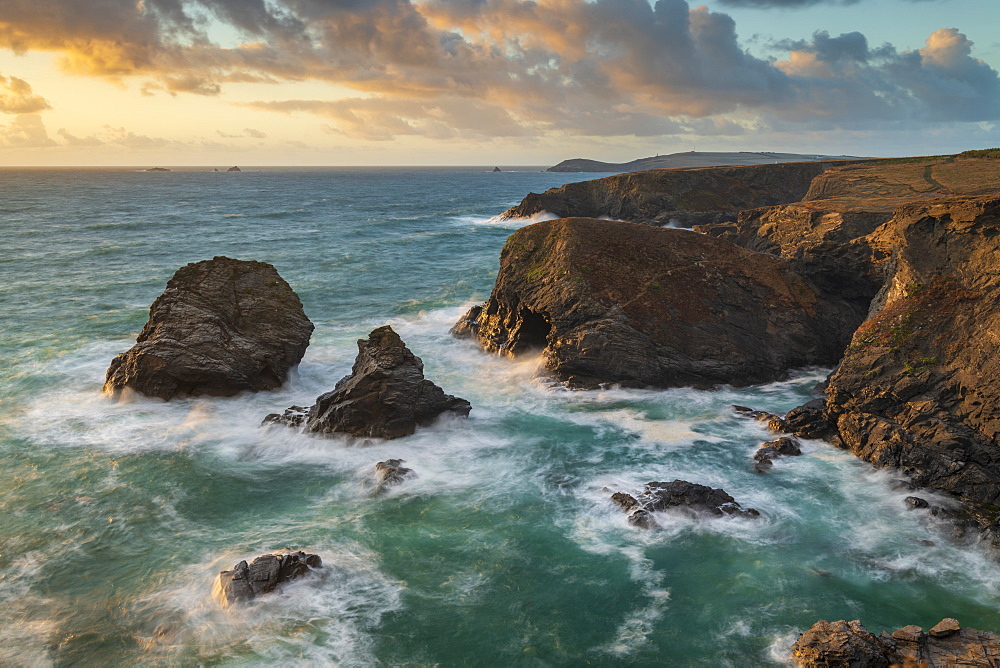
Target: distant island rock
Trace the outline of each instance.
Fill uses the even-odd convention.
[[[319,396],[311,408],[291,407],[282,414],[269,414],[263,422],[303,428],[309,432],[323,434],[344,433],[356,436],[392,439],[412,434],[418,426],[427,425],[443,413],[448,412],[465,417],[472,408],[466,400],[446,394],[440,387],[424,377],[422,360],[410,351],[391,326],[383,326],[372,331],[367,339],[358,340],[359,352],[350,374],[340,380],[332,391]]]
[[[156,167],[152,168],[149,168],[143,171],[150,172],[170,172],[171,170],[166,168]]]
[[[225,171],[230,172],[240,172],[242,171],[238,166],[234,166],[229,168]]]
[[[127,388],[148,396],[169,400],[174,397],[202,395],[229,396],[242,392],[276,389],[284,383],[290,369],[300,361],[308,345],[313,328],[297,295],[270,264],[219,257],[181,267],[169,281],[164,292],[151,305],[149,319],[130,350],[115,357],[108,368],[104,392],[117,396]]]
[[[494,167],[492,171],[494,173],[498,173],[502,171],[499,167]]]
[[[566,160],[545,170],[549,172],[632,172],[668,168],[685,168],[723,166],[737,166],[797,162],[865,159],[857,156],[839,156],[769,152],[703,152],[692,151],[637,159],[624,163],[612,163],[580,158]]]

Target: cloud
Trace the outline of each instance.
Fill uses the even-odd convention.
[[[805,7],[820,4],[843,5],[851,5],[858,4],[862,0],[719,0],[721,5],[733,7],[764,8],[794,8]],[[926,2],[935,0],[907,0],[911,2]]]
[[[984,122],[1000,118],[997,72],[973,56],[972,43],[954,28],[936,31],[921,50],[899,52],[889,44],[872,48],[860,32],[834,36],[818,31],[811,39],[777,43],[773,58],[756,57],[740,45],[733,17],[679,0],[365,0],[107,0],[76,4],[63,0],[5,0],[0,19],[0,47],[58,52],[62,67],[69,72],[138,82],[143,94],[221,96],[230,83],[326,82],[357,91],[355,96],[330,100],[261,100],[250,104],[255,109],[284,113],[309,113],[325,119],[328,130],[379,142],[407,134],[438,139],[504,137],[539,135],[646,136],[708,132],[735,135],[761,125],[797,124],[804,128],[852,127],[858,124]],[[726,0],[730,6],[805,6],[811,0]],[[239,36],[223,45],[210,37],[216,33]]]
[[[31,86],[25,80],[12,76],[7,78],[0,73],[0,112],[12,114],[34,114],[51,108],[48,102],[40,96],[34,94]]]
[[[0,125],[0,147],[11,148],[44,148],[58,145],[49,137],[40,114],[22,114],[17,116],[6,126]]]
[[[246,128],[240,133],[235,134],[229,133],[219,130],[216,131],[219,136],[228,139],[237,139],[246,138],[263,139],[267,138],[267,134],[261,131],[251,128]]]

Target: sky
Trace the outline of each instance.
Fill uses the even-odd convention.
[[[681,151],[765,151],[883,156],[938,154],[1000,146],[1000,5],[997,0],[707,0],[702,4],[663,0],[0,0],[0,166],[461,165],[550,165],[575,156],[615,162]]]

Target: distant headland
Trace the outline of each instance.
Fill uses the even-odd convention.
[[[612,163],[580,158],[565,160],[545,171],[552,172],[628,172],[667,168],[682,168],[724,166],[737,166],[775,163],[820,161],[856,159],[860,156],[781,153],[775,152],[703,152],[691,151],[637,159],[626,163]]]

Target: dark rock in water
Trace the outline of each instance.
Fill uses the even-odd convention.
[[[270,264],[216,257],[210,260],[189,264],[176,271],[162,295],[151,305],[149,318],[132,349],[115,357],[109,366],[104,391],[117,396],[125,387],[148,396],[169,399],[176,396],[212,395],[229,396],[245,391],[272,390],[287,381],[289,370],[300,361],[308,345],[313,326],[303,311],[301,302],[293,290]]]
[[[760,512],[751,508],[744,508],[723,490],[681,480],[670,482],[649,482],[636,497],[622,492],[613,493],[611,499],[625,511],[629,513],[629,524],[643,528],[659,528],[651,513],[664,511],[671,508],[680,508],[699,515],[706,514],[719,517],[726,515],[746,517],[758,517]]]
[[[290,427],[299,427],[303,426],[308,416],[309,408],[295,405],[288,408],[281,414],[275,413],[267,415],[262,421],[261,425],[272,424],[278,424]]]
[[[773,467],[773,461],[777,458],[783,456],[797,456],[801,455],[801,450],[798,442],[795,438],[789,437],[784,437],[763,443],[753,457],[755,461],[754,471],[758,473],[763,473]]]
[[[473,337],[487,350],[510,356],[541,350],[546,368],[569,385],[584,388],[613,383],[632,387],[713,386],[719,384],[745,385],[784,378],[789,368],[814,364],[835,364],[853,332],[834,301],[822,301],[808,283],[788,268],[788,262],[690,231],[603,220],[572,218],[528,225],[511,236],[503,250],[497,282],[487,303],[471,309],[452,330],[456,335]]]
[[[1000,327],[1000,274],[996,270],[996,259],[1000,254],[1000,196],[946,199],[899,208],[892,219],[865,239],[883,258],[884,286],[872,305],[869,319],[857,330],[841,364],[831,376],[827,390],[827,411],[845,445],[855,454],[877,466],[901,469],[917,484],[951,492],[968,502],[994,507],[1000,503],[1000,359],[991,343]],[[996,509],[981,514],[989,531],[997,530]]]
[[[817,622],[797,639],[792,648],[791,658],[798,666],[821,667],[866,668],[889,667],[886,649],[880,639],[870,632],[857,620],[848,622],[843,620],[832,622],[822,620]]]
[[[800,667],[850,667],[925,666],[929,668],[960,666],[1000,666],[1000,634],[959,627],[957,620],[950,618],[941,621],[926,634],[919,626],[912,625],[901,628],[890,634],[883,631],[880,637],[872,634],[858,621],[820,621],[800,636],[793,646],[790,658]]]
[[[234,166],[229,168],[225,171],[230,172],[240,172],[242,171],[238,166]]]
[[[732,405],[734,412],[741,416],[751,418],[766,425],[771,432],[778,433],[789,433],[791,429],[783,418],[777,415],[763,411],[756,410],[745,406]]]
[[[930,507],[927,501],[921,498],[912,496],[907,496],[904,501],[912,508],[921,509]]]
[[[497,173],[503,171],[498,167],[494,167],[492,171],[493,173]]]
[[[280,585],[309,573],[314,569],[322,567],[322,560],[318,555],[284,549],[259,556],[249,564],[245,561],[239,562],[232,570],[219,572],[213,590],[213,596],[226,607],[240,601],[249,601],[259,596],[273,591]]]
[[[789,431],[802,438],[817,439],[827,438],[836,432],[835,426],[829,420],[826,413],[826,403],[824,399],[815,399],[791,410],[785,416],[784,421]]]
[[[380,493],[393,486],[400,484],[410,477],[415,477],[415,473],[412,469],[401,466],[404,460],[398,459],[391,459],[376,463],[374,468],[376,481],[375,492]]]
[[[383,326],[372,331],[368,338],[358,341],[359,352],[350,375],[340,380],[332,391],[319,396],[306,415],[300,407],[291,407],[282,415],[274,414],[265,418],[265,422],[304,427],[306,431],[325,434],[344,433],[362,437],[393,439],[414,433],[417,427],[429,424],[442,413],[448,412],[467,417],[472,407],[466,400],[445,394],[441,388],[423,377],[423,362],[410,351],[390,326]]]
[[[166,168],[156,167],[152,168],[149,168],[144,171],[148,172],[170,172],[171,170]]]

